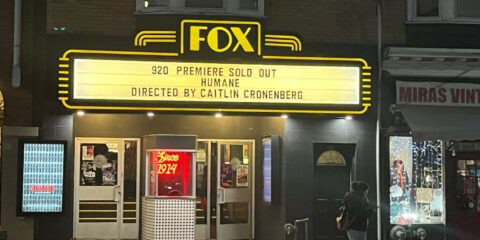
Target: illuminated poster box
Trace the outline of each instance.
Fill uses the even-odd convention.
[[[77,50],[73,49],[65,52],[59,65],[59,100],[68,109],[169,111],[210,112],[244,112],[253,113],[362,114],[366,112],[371,105],[372,89],[370,67],[367,62],[360,58],[342,58],[287,56],[262,56],[262,62],[198,62],[181,60],[177,53],[92,50]]]
[[[360,72],[359,67],[337,66],[281,65],[251,64],[237,64],[153,61],[115,60],[84,59],[74,59],[74,78],[73,99],[148,101],[195,102],[263,103],[276,104],[280,103],[289,104],[359,104]]]
[[[29,140],[25,139],[19,142],[18,180],[17,197],[17,216],[59,214],[63,213],[64,208],[63,195],[66,152],[66,141]]]

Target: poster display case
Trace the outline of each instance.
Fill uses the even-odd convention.
[[[17,216],[26,216],[49,215],[62,214],[64,210],[64,182],[65,164],[67,145],[67,141],[55,141],[27,139],[21,139],[19,142],[18,176],[17,201]]]

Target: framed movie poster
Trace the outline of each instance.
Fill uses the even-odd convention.
[[[94,145],[84,145],[86,146],[82,146],[82,160],[84,161],[88,161],[88,160],[92,161],[94,158]]]
[[[248,187],[248,182],[249,170],[248,165],[239,165],[236,171],[236,186],[239,187]]]
[[[234,186],[232,184],[233,171],[232,168],[230,164],[225,164],[221,166],[221,186],[227,188]]]
[[[17,216],[53,215],[58,214],[62,214],[64,210],[64,182],[65,164],[67,148],[67,142],[63,141],[47,140],[19,139],[18,170],[17,199]]]

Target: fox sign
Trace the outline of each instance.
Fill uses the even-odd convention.
[[[217,53],[238,52],[254,53],[260,56],[261,52],[260,42],[261,30],[261,25],[257,22],[242,21],[240,25],[238,21],[223,21],[201,20],[183,20],[181,24],[181,53],[196,52],[209,50]]]

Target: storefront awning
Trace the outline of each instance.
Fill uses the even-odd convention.
[[[480,108],[470,107],[421,106],[405,105],[399,105],[396,107],[401,111],[411,130],[413,139],[416,141],[427,140],[454,140],[458,141],[463,140],[476,140],[480,139]]]
[[[390,47],[386,49],[382,65],[384,70],[388,72],[391,76],[398,77],[425,77],[460,78],[476,78],[480,77],[480,50],[476,49],[458,49],[436,48],[419,48],[397,47]]]

